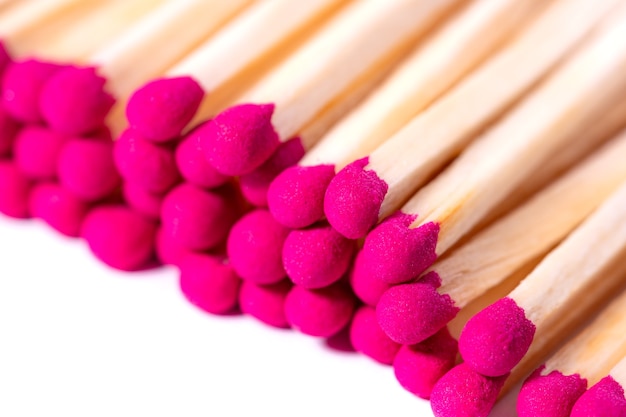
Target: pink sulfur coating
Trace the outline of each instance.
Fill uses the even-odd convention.
[[[183,247],[172,239],[164,232],[162,227],[157,231],[155,243],[155,247],[157,259],[164,265],[169,265],[180,266],[181,262],[188,254],[197,253]]]
[[[626,399],[624,395],[624,389],[612,376],[607,376],[594,385],[578,399],[572,410],[571,417],[626,417]]]
[[[8,113],[0,103],[0,157],[11,155],[14,146],[15,140],[21,128],[21,124]]]
[[[351,163],[341,170],[329,183],[325,194],[324,205],[324,212],[329,222],[335,229],[348,238],[355,239],[363,238],[378,221],[380,209],[388,190],[388,184],[377,176],[375,171],[365,169],[369,162],[368,156]]]
[[[233,311],[237,306],[241,284],[241,280],[229,264],[216,257],[204,254],[189,254],[180,262],[180,275],[179,284],[182,292],[189,302],[201,309],[212,314],[225,314]]]
[[[349,274],[349,279],[353,290],[358,298],[364,303],[375,308],[378,303],[380,298],[385,291],[391,287],[391,285],[385,283],[368,273],[367,269],[363,267],[364,262],[363,260],[362,251],[359,251],[356,256],[351,270]]]
[[[165,195],[152,193],[144,189],[139,185],[129,182],[124,182],[122,185],[122,190],[125,201],[133,209],[151,219],[160,220],[161,210],[162,203]]]
[[[113,142],[99,139],[90,139],[79,138],[69,140],[63,148],[59,156],[58,165],[58,173],[60,184],[80,198],[90,202],[102,200],[110,196],[121,186],[121,178],[116,168],[113,158]]]
[[[219,172],[207,161],[203,147],[203,132],[207,129],[208,121],[194,128],[189,134],[187,134],[179,144],[176,150],[175,156],[178,167],[183,178],[187,181],[195,185],[205,188],[213,188],[218,187],[228,182],[230,177]]]
[[[306,229],[292,230],[286,238],[283,248],[282,257],[284,266],[288,276],[296,284],[308,288],[321,288],[329,285],[339,280],[349,269],[356,247],[355,241],[347,239],[336,231],[328,224],[319,224]]]
[[[435,384],[430,397],[432,409],[435,417],[488,417],[509,374],[494,378],[482,375],[474,371],[463,362],[449,371]]]
[[[290,326],[285,313],[285,304],[287,295],[293,286],[291,282],[285,279],[275,284],[265,285],[258,284],[251,281],[244,281],[239,296],[240,307],[243,312],[270,326],[280,328],[288,328]]]
[[[35,186],[31,192],[30,201],[30,209],[33,216],[41,219],[55,230],[64,235],[70,237],[79,237],[84,219],[90,209],[90,205],[86,202],[80,199],[60,185],[53,183],[42,183]]]
[[[258,284],[270,284],[279,282],[287,276],[282,261],[282,250],[284,242],[287,237],[289,230],[275,221],[271,214],[267,210],[257,209],[250,212],[237,221],[230,230],[227,241],[227,252],[233,267],[244,280],[249,280]]]
[[[14,152],[15,162],[24,173],[34,179],[39,180],[49,180],[57,178],[57,168],[60,154],[69,138],[50,129],[41,126],[31,125],[23,128],[18,134],[15,141]]]
[[[8,66],[12,63],[12,60],[5,47],[3,43],[0,40],[0,80],[4,73],[4,72]]]
[[[68,67],[58,71],[48,79],[40,94],[40,107],[43,117],[48,125],[55,130],[70,135],[85,135],[96,130],[105,124],[105,118],[116,101],[114,97],[104,90],[106,79],[96,73],[96,68],[90,67],[84,68]]]
[[[177,138],[195,115],[204,97],[204,92],[201,86],[191,77],[186,76],[182,77],[158,79],[150,82],[134,92],[127,103],[126,113],[130,126],[148,140],[158,142],[164,142]]]
[[[0,160],[0,212],[7,216],[21,219],[30,217],[29,200],[32,184],[31,180],[21,172],[15,163],[7,160]]]
[[[38,123],[43,121],[43,117],[40,110],[40,97],[42,90],[49,79],[64,66],[32,59],[27,60],[13,63],[6,68],[2,82],[2,95],[4,107],[13,117],[22,122],[29,123]]]
[[[444,375],[454,367],[458,351],[457,341],[451,336],[447,328],[443,328],[433,336],[418,344],[402,346],[397,354],[393,363],[395,376],[402,387],[408,391],[424,399],[430,398],[434,386]]]
[[[285,304],[285,311],[287,319],[292,326],[301,332],[310,336],[327,338],[341,331],[349,322],[353,315],[356,305],[356,301],[350,291],[340,283],[321,289],[310,290],[299,286],[294,286],[287,296]]]
[[[204,136],[204,143],[206,156],[211,164],[219,171],[227,175],[238,176],[252,172],[270,158],[280,144],[278,135],[274,129],[271,120],[274,109],[274,104],[257,105],[253,104],[241,104],[227,109],[216,116],[209,124]]]
[[[439,231],[439,226],[433,222],[426,223],[416,228],[408,228],[416,217],[398,212],[385,220],[368,234],[363,245],[364,268],[367,273],[388,284],[398,284],[411,281],[416,278],[436,261],[436,248]]]
[[[120,205],[104,205],[92,209],[85,219],[82,228],[82,235],[87,242],[92,252],[100,261],[113,268],[126,271],[134,271],[147,267],[153,259],[157,224],[127,207]]]
[[[162,202],[161,219],[165,234],[183,247],[192,251],[202,251],[214,248],[225,240],[231,227],[237,219],[238,212],[234,202],[227,198],[224,194],[217,191],[208,191],[187,183],[183,183],[171,191]]]
[[[575,403],[586,390],[587,386],[587,381],[578,374],[567,376],[558,371],[553,371],[546,375],[541,375],[544,365],[530,375],[523,384],[518,396],[517,405],[517,409],[519,417],[569,417]]]
[[[335,165],[316,165],[314,166],[294,166],[286,169],[273,180],[268,189],[267,198],[270,211],[278,221],[288,227],[296,229],[310,226],[324,217],[324,197],[328,185],[335,175]]]
[[[460,352],[466,363],[474,370],[484,375],[493,377],[507,374],[521,360],[528,350],[533,339],[535,331],[535,325],[525,317],[524,310],[518,306],[513,299],[507,297],[499,300],[478,313],[467,322],[459,338],[459,346]]]
[[[272,156],[262,165],[253,171],[240,177],[240,185],[243,196],[252,204],[258,207],[268,207],[268,190],[272,182],[276,176],[299,161],[304,155],[305,151],[300,138],[296,137],[280,144]]]
[[[433,285],[429,282],[429,278],[440,279],[435,272],[429,272],[420,282],[399,285],[391,287],[381,296],[376,309],[379,322],[385,333],[393,340],[402,344],[413,344],[418,343],[431,336],[444,327],[455,317],[459,310],[454,304],[453,300],[446,294],[440,294],[437,290],[438,285]]]
[[[114,161],[121,175],[126,181],[135,183],[151,193],[165,193],[175,186],[180,180],[180,176],[175,159],[173,150],[167,146],[153,143],[145,139],[137,132],[128,128],[115,143],[114,150]]]
[[[401,345],[391,340],[382,330],[377,322],[375,309],[368,306],[361,306],[356,312],[350,326],[350,340],[355,349],[360,352],[382,364],[391,365]]]

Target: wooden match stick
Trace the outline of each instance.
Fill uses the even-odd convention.
[[[626,415],[626,399],[624,393],[626,386],[626,357],[623,357],[611,370],[608,375],[593,386],[579,398],[572,410],[571,417],[583,417],[600,415],[617,416],[621,417]]]
[[[585,392],[587,385],[594,385],[610,371],[626,353],[626,293],[624,291],[605,308],[579,333],[554,354],[524,382],[517,401],[517,410],[520,417],[541,417],[545,416],[558,417],[569,417],[575,402]]]
[[[243,105],[229,108],[214,119],[207,133],[207,154],[211,163],[220,171],[229,175],[241,175],[255,170],[272,155],[281,142],[289,140],[336,98],[346,91],[362,77],[384,70],[406,52],[419,36],[424,34],[447,11],[459,1],[453,0],[435,2],[402,0],[395,2],[356,2],[345,9],[293,55],[242,97],[239,101],[253,103],[273,103],[268,105]],[[313,144],[309,138],[301,137],[305,149],[309,149]],[[226,130],[234,135],[221,134]],[[252,124],[256,128],[248,129]]]
[[[324,192],[336,169],[340,169],[347,163],[366,155],[485,59],[527,21],[539,7],[541,2],[532,1],[481,1],[470,3],[449,20],[411,54],[390,77],[365,100],[326,134],[304,157],[297,166],[288,169],[277,177],[270,189],[268,197],[270,211],[279,222],[291,228],[302,228],[310,225],[322,218]]]
[[[573,168],[561,178],[534,196],[530,200],[472,238],[466,243],[433,265],[429,270],[437,273],[441,280],[441,286],[437,289],[426,283],[418,282],[395,286],[383,293],[377,306],[379,323],[388,336],[401,344],[416,344],[429,337],[445,326],[456,314],[458,310],[467,306],[489,290],[501,284],[522,267],[533,260],[544,256],[573,230],[626,180],[626,133],[622,133],[619,137]],[[354,274],[365,274],[356,267]]]
[[[395,210],[436,172],[466,146],[484,128],[530,88],[582,40],[615,3],[603,1],[601,9],[597,2],[586,0],[564,1],[553,3],[503,50],[466,78],[456,87],[419,115],[366,158],[356,161],[345,168],[329,183],[324,203],[326,216],[333,227],[348,238],[361,238],[379,221]]]

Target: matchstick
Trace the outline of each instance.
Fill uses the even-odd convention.
[[[334,175],[336,169],[341,169],[347,163],[366,155],[442,94],[497,49],[537,11],[540,2],[530,1],[480,1],[471,3],[462,9],[413,52],[387,80],[325,135],[312,149],[308,151],[298,165],[287,169],[275,178],[269,189],[268,201],[269,209],[277,220],[287,227],[298,228],[309,226],[323,217],[323,200],[326,187]]]
[[[553,355],[524,382],[518,397],[517,410],[520,417],[569,417],[575,403],[586,390],[587,385],[594,385],[603,377],[607,375],[611,369],[626,353],[626,292],[623,292],[598,314],[582,331],[569,341]]]
[[[324,204],[325,215],[333,227],[348,238],[361,238],[379,221],[394,211],[435,173],[464,148],[485,127],[525,93],[569,52],[574,49],[615,3],[605,1],[600,8],[597,2],[587,0],[569,1],[555,2],[504,49],[467,77],[456,87],[437,101],[365,158],[358,160],[347,166],[334,177],[327,189]]]
[[[622,417],[626,415],[626,399],[624,395],[624,391],[626,387],[626,357],[624,357],[611,370],[608,375],[593,386],[579,398],[572,410],[571,417],[603,416],[601,415]]]
[[[449,167],[414,195],[403,207],[400,213],[386,220],[369,233],[363,247],[363,257],[370,274],[389,284],[408,282],[419,275],[486,216],[516,188],[531,177],[534,171],[558,151],[567,148],[569,139],[574,138],[579,131],[592,124],[618,101],[624,80],[618,75],[626,61],[626,44],[616,39],[621,29],[620,25],[605,24],[571,57],[508,114],[464,151]]]
[[[395,2],[356,2],[345,9],[283,64],[272,72],[239,100],[248,104],[232,107],[217,115],[207,127],[206,142],[206,151],[209,161],[220,171],[229,175],[241,175],[251,172],[262,165],[275,151],[281,142],[292,138],[326,106],[348,89],[363,76],[371,76],[373,71],[384,70],[387,64],[406,52],[412,44],[448,10],[458,2],[454,0],[435,2],[402,0]],[[306,150],[312,147],[307,137],[300,137]],[[261,105],[253,103],[271,103]]]

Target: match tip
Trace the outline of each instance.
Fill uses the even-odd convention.
[[[53,63],[41,61],[34,59],[27,60],[13,63],[6,68],[2,82],[3,97],[3,103],[7,111],[18,120],[27,123],[38,123],[43,121],[43,117],[40,109],[40,98],[42,90],[49,79],[58,71],[65,67]]]
[[[251,281],[244,281],[240,292],[239,299],[240,307],[243,312],[270,326],[280,328],[287,328],[290,326],[285,314],[285,303],[287,295],[293,286],[289,280],[285,279],[276,284],[266,285],[257,284]]]
[[[272,182],[281,172],[297,163],[301,159],[305,152],[303,145],[300,138],[296,137],[280,144],[272,156],[258,168],[251,172],[240,177],[240,185],[243,196],[252,204],[258,207],[268,207],[268,190]]]
[[[587,386],[587,381],[578,374],[564,376],[561,372],[555,370],[546,375],[540,374],[544,368],[543,365],[529,376],[523,384],[518,396],[517,405],[517,410],[520,417],[569,417],[575,403],[586,390]]]
[[[133,93],[127,104],[126,113],[130,126],[138,131],[142,136],[151,141],[164,142],[177,138],[192,119],[197,111],[204,97],[204,92],[202,88],[193,78],[185,76],[184,77],[157,79],[148,83]]]
[[[71,135],[84,135],[96,130],[105,124],[105,118],[115,102],[114,97],[103,89],[107,79],[96,74],[96,69],[92,67],[83,68],[67,67],[54,73],[47,81],[41,92],[40,99],[40,108],[43,117],[50,127],[60,132]]]
[[[161,207],[164,198],[164,194],[157,194],[147,191],[139,185],[125,181],[122,185],[122,194],[126,203],[134,210],[151,219],[160,220]]]
[[[267,284],[276,283],[287,277],[282,261],[282,249],[289,230],[277,222],[267,210],[257,209],[245,215],[236,222],[231,229],[227,241],[227,252],[233,267],[244,280],[249,280],[259,284]]]
[[[419,282],[394,286],[388,289],[381,297],[377,306],[377,316],[381,327],[390,338],[401,344],[413,344],[421,342],[431,336],[444,327],[455,317],[459,310],[454,304],[453,300],[446,294],[441,295],[433,284],[426,282]],[[427,275],[436,274],[432,272]]]
[[[83,221],[90,208],[89,204],[80,199],[60,185],[53,183],[40,183],[33,188],[30,197],[30,209],[33,216],[42,220],[52,228],[65,236],[74,237],[79,237]]]
[[[356,306],[356,301],[350,291],[339,283],[324,288],[311,290],[298,286],[294,286],[287,296],[285,303],[285,311],[287,319],[292,326],[305,334],[317,337],[329,337],[337,333],[347,325],[352,317]]]
[[[64,146],[59,156],[58,165],[58,174],[60,183],[67,189],[83,200],[94,202],[104,199],[113,194],[121,186],[121,179],[113,160],[113,142],[99,139],[79,138],[69,140]]]
[[[238,303],[241,280],[230,266],[218,258],[210,255],[193,253],[184,257],[179,266],[180,272],[179,285],[182,292],[189,302],[204,311],[214,314],[225,314],[234,310]]]
[[[521,360],[528,350],[533,339],[535,331],[535,325],[526,317],[523,309],[517,305],[513,299],[507,297],[499,300],[478,313],[467,322],[459,338],[459,346],[461,354],[468,366],[481,374],[494,377],[506,374]]]
[[[612,376],[607,376],[594,385],[579,398],[572,410],[571,417],[626,417],[626,400],[624,394],[624,389]]]
[[[125,206],[117,205],[105,205],[94,208],[85,218],[82,228],[82,234],[94,255],[105,264],[113,268],[126,271],[134,271],[147,267],[154,258],[154,248],[157,224]]]
[[[292,230],[286,238],[283,248],[282,257],[284,266],[288,276],[296,284],[308,288],[319,288],[327,286],[337,281],[347,272],[356,249],[355,242],[344,237],[327,224],[321,224],[305,229]]]
[[[385,291],[391,287],[390,285],[383,282],[370,274],[368,269],[365,264],[365,259],[362,250],[357,253],[357,254],[349,274],[349,280],[355,294],[362,302],[375,308],[378,303],[380,298]]]
[[[381,329],[376,318],[376,313],[374,308],[367,306],[361,306],[356,312],[351,323],[350,330],[350,340],[355,349],[360,352],[382,364],[391,365],[401,345],[391,340]]]
[[[25,175],[21,171],[14,162],[6,160],[0,160],[0,212],[7,216],[15,218],[22,219],[30,217],[29,200],[32,185],[32,181]]]
[[[317,165],[315,166],[295,166],[288,168],[276,177],[270,185],[267,196],[269,210],[279,222],[288,227],[298,229],[307,227],[322,219],[324,215],[324,197],[328,185],[335,175],[335,165]]]
[[[57,176],[57,168],[60,154],[67,142],[69,137],[43,126],[34,125],[30,125],[21,129],[15,140],[14,151],[15,162],[26,175],[37,180],[54,180]]]
[[[439,225],[430,221],[416,228],[410,228],[411,223],[415,220],[416,216],[409,215],[398,212],[386,219],[369,233],[365,240],[363,248],[364,266],[372,276],[388,284],[398,284],[411,281],[416,278],[436,261],[436,248],[439,232]]]
[[[0,103],[0,157],[8,156],[12,153],[15,141],[16,138],[21,128],[21,124],[8,113]]]
[[[3,74],[7,67],[11,64],[12,60],[12,59],[5,47],[3,42],[1,40],[0,43],[0,76],[1,78]]]
[[[495,403],[508,375],[497,377],[488,377],[473,371],[465,362],[448,371],[435,385],[431,394],[431,406],[435,417],[449,417],[460,416],[487,417]]]
[[[209,123],[204,142],[206,155],[210,163],[219,171],[227,175],[241,175],[251,172],[262,165],[275,151],[279,145],[279,138],[272,124],[271,120],[274,109],[274,104],[257,105],[253,104],[241,104],[227,109],[220,113]]]
[[[348,238],[357,239],[364,237],[367,233],[378,221],[379,213],[383,202],[388,190],[388,185],[384,180],[380,179],[374,170],[366,170],[365,168],[368,164],[367,156],[350,164],[338,172],[330,182],[325,193],[324,206],[324,212],[330,223],[334,228]]]
[[[447,328],[443,328],[433,336],[420,343],[412,345],[403,345],[396,356],[393,363],[395,376],[404,389],[424,399],[430,398],[434,386],[443,376],[454,367],[458,351],[457,341],[451,336]]]

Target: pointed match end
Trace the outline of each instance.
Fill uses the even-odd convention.
[[[327,187],[324,203],[324,212],[330,224],[338,231],[348,238],[357,239],[364,237],[370,229],[376,225],[381,207],[388,190],[388,184],[377,176],[376,171],[364,169],[368,164],[367,156],[350,164],[337,173]]]
[[[544,367],[542,366],[527,378],[520,391],[517,402],[517,410],[520,417],[569,417],[573,406],[581,395],[586,391],[587,381],[578,374],[564,376],[560,371],[553,371],[546,375],[541,374]]]
[[[626,417],[626,399],[624,395],[624,388],[614,379],[608,375],[593,386],[578,399],[572,410],[571,417]]]
[[[465,326],[459,338],[459,347],[461,354],[468,366],[481,374],[494,377],[509,373],[519,362],[527,352],[533,339],[535,331],[535,325],[526,318],[524,310],[516,304],[514,300],[508,297],[499,300],[481,311],[469,320]]]
[[[242,175],[251,172],[268,160],[280,144],[278,135],[274,129],[271,120],[274,109],[274,104],[257,105],[253,104],[243,104],[228,108],[216,116],[209,124],[204,139],[205,153],[210,163],[219,171],[227,175]]]

